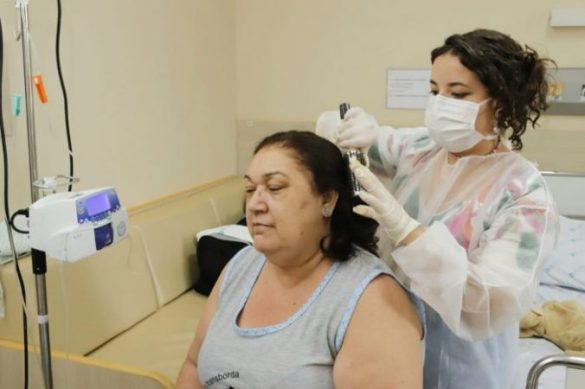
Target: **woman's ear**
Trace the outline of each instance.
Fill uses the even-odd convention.
[[[492,107],[494,114],[494,127],[497,128],[502,108],[501,107],[498,101],[494,100],[492,100],[491,105],[492,103]]]
[[[338,192],[331,190],[323,195],[323,207],[328,207],[332,210],[335,209],[336,204],[339,197],[339,196]]]
[[[502,108],[501,105],[497,100],[493,99],[491,102],[492,108],[497,119],[500,113]]]

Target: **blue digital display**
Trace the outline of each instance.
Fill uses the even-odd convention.
[[[109,199],[107,191],[106,193],[101,193],[86,199],[85,205],[87,212],[87,216],[91,217],[111,209],[111,205]]]

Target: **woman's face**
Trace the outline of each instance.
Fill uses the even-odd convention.
[[[446,53],[436,58],[432,65],[430,86],[432,94],[438,94],[445,97],[470,101],[479,103],[489,98],[489,93],[487,89],[481,82],[475,73],[463,66],[458,57],[450,53]],[[495,126],[495,103],[492,99],[481,106],[476,121],[476,130],[484,134],[492,134]]]
[[[300,258],[314,254],[319,248],[319,242],[329,232],[329,219],[324,217],[322,213],[323,206],[330,203],[321,195],[315,193],[311,185],[312,179],[310,173],[293,158],[294,151],[275,145],[263,148],[254,156],[245,176],[247,226],[253,238],[256,249],[266,255],[275,254]]]

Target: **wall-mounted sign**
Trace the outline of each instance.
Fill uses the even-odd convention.
[[[409,70],[403,70],[389,69],[387,72],[387,108],[400,109],[424,109],[429,95],[430,87],[429,83],[430,79],[430,70],[413,69]]]

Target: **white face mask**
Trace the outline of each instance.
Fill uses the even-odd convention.
[[[450,152],[455,153],[470,149],[482,140],[489,140],[496,139],[498,135],[483,135],[476,130],[476,120],[481,106],[490,100],[489,98],[479,103],[451,98],[438,95],[431,95],[428,100],[425,113],[425,124],[432,139],[440,146]]]

